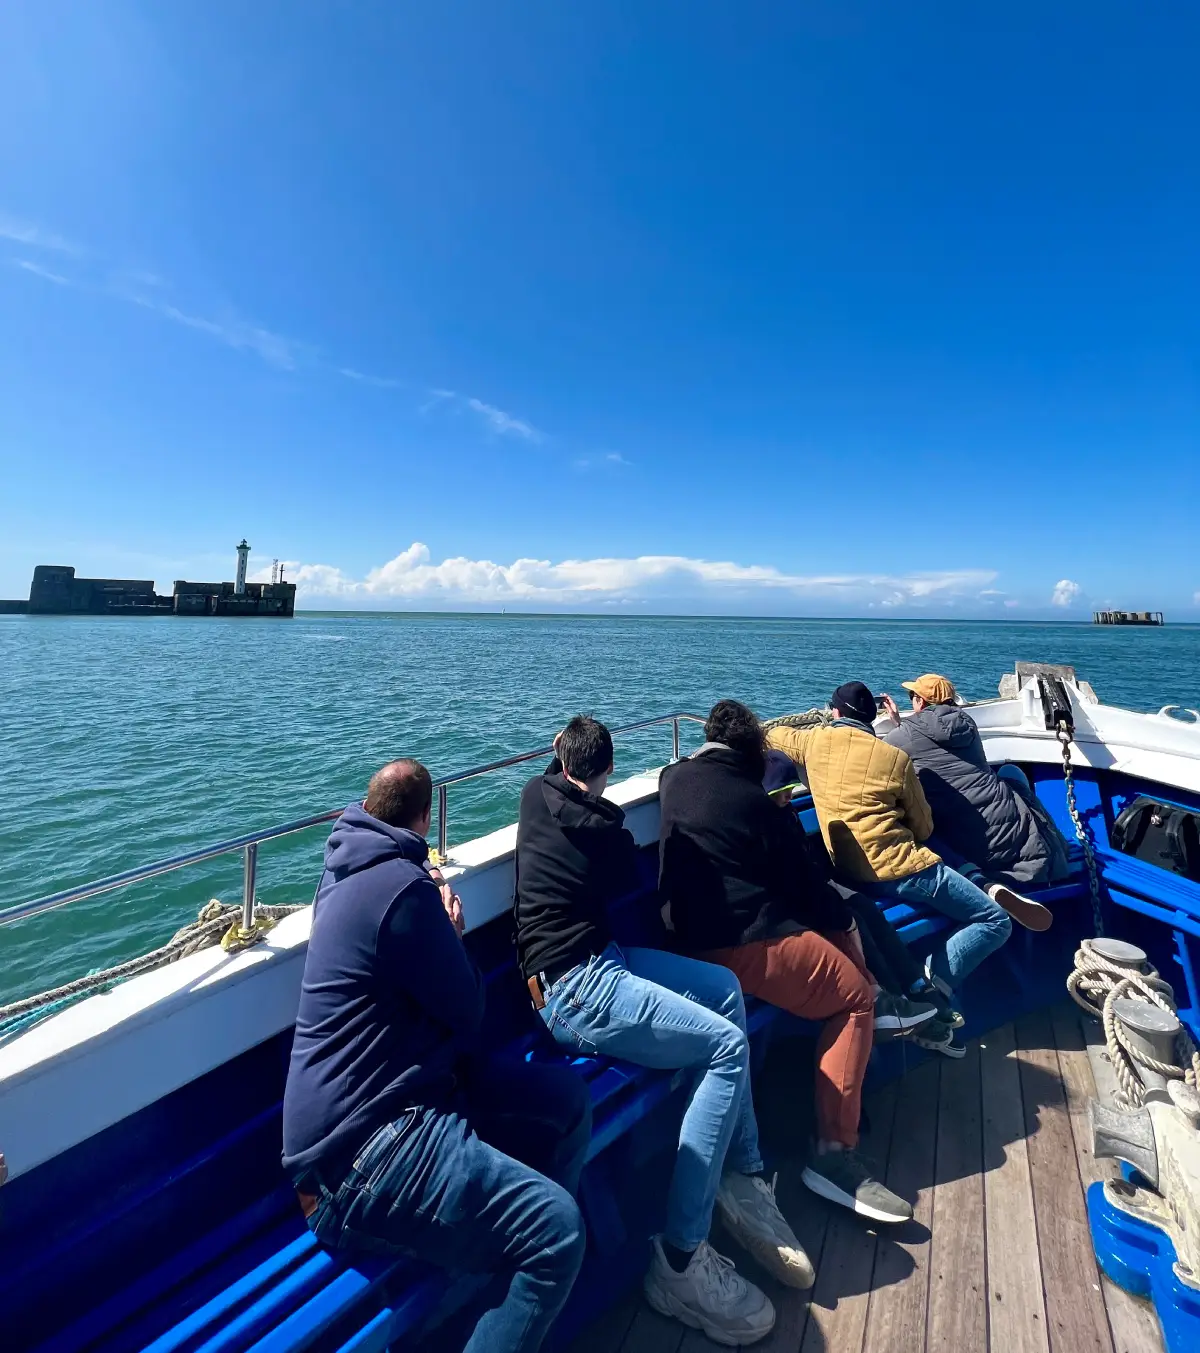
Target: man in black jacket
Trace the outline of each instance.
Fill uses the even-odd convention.
[[[735,1236],[783,1281],[803,1289],[814,1281],[811,1266],[776,1205],[773,1187],[764,1179],[751,1094],[744,1003],[736,981],[727,970],[657,949],[616,946],[609,931],[607,905],[636,886],[636,847],[619,806],[602,796],[613,767],[612,739],[604,725],[582,714],[571,720],[555,740],[556,756],[545,773],[532,779],[522,792],[517,837],[516,923],[521,963],[535,1008],[557,1042],[576,1054],[609,1056],[656,1069],[690,1071],[694,1085],[683,1120],[662,1238],[657,1238],[644,1289],[651,1305],[724,1343],[747,1344],[765,1336],[775,1324],[770,1299],[713,1250],[707,1241],[714,1204]]]
[[[363,1249],[411,1255],[460,1272],[507,1275],[507,1295],[480,1319],[464,1353],[534,1353],[570,1292],[584,1253],[584,1224],[572,1196],[590,1139],[590,1101],[586,1087],[570,1069],[522,1062],[490,1063],[478,1056],[485,1001],[484,980],[462,944],[463,921],[460,901],[427,866],[432,782],[424,765],[400,759],[373,775],[364,804],[351,803],[332,830],[316,897],[283,1106],[283,1164],[295,1183],[308,1224],[321,1242],[335,1249]]]
[[[875,1179],[857,1151],[862,1085],[872,1044],[875,990],[853,919],[836,895],[806,886],[809,875],[778,810],[762,789],[766,749],[763,731],[752,710],[727,699],[714,706],[705,725],[705,744],[690,758],[665,768],[660,781],[660,890],[668,902],[676,936],[684,949],[732,969],[745,991],[800,1016],[822,1022],[816,1080],[817,1143],[803,1179],[817,1193],[876,1221],[901,1222],[912,1218],[912,1207]]]

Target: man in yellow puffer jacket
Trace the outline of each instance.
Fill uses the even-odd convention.
[[[839,687],[830,703],[835,718],[830,726],[809,728],[776,727],[768,731],[768,745],[786,754],[801,770],[812,795],[822,834],[836,870],[882,900],[902,900],[939,911],[961,926],[936,948],[926,969],[929,977],[948,995],[974,968],[1008,939],[1012,928],[1008,914],[971,881],[945,864],[925,843],[934,828],[933,817],[910,757],[901,749],[878,739],[873,729],[877,701],[864,683],[852,680]]]

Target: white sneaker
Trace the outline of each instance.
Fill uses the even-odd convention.
[[[716,1208],[722,1222],[734,1238],[780,1282],[800,1290],[810,1288],[816,1279],[813,1266],[778,1207],[775,1192],[776,1175],[769,1184],[762,1177],[745,1175],[730,1171],[723,1177],[717,1196]]]
[[[677,1273],[666,1259],[659,1239],[655,1237],[653,1257],[643,1285],[646,1300],[659,1313],[679,1320],[690,1328],[699,1329],[712,1341],[725,1346],[743,1346],[755,1343],[770,1333],[775,1323],[775,1308],[763,1292],[738,1274],[731,1261],[717,1253],[707,1241],[700,1243],[684,1273]]]

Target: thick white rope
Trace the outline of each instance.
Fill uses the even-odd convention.
[[[1200,1053],[1181,1020],[1176,1042],[1177,1064],[1160,1062],[1130,1043],[1114,1010],[1116,1001],[1124,997],[1141,1000],[1173,1014],[1176,1010],[1173,989],[1147,962],[1145,972],[1139,973],[1112,962],[1096,951],[1092,940],[1084,939],[1074,957],[1074,968],[1067,981],[1068,993],[1081,1008],[1101,1021],[1104,1027],[1107,1052],[1119,1084],[1118,1096],[1128,1107],[1140,1107],[1144,1098],[1144,1088],[1137,1072],[1138,1064],[1169,1079],[1181,1079],[1194,1087],[1200,1087]]]

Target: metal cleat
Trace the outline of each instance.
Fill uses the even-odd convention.
[[[1088,1106],[1096,1158],[1116,1158],[1130,1164],[1150,1187],[1142,1187],[1137,1180],[1116,1179],[1104,1183],[1104,1195],[1113,1207],[1166,1233],[1173,1246],[1176,1259],[1174,1271],[1179,1281],[1200,1292],[1200,1097],[1193,1086],[1174,1080],[1168,1084],[1165,1098],[1148,1101],[1144,1107],[1132,1112],[1115,1110],[1094,1101]]]

